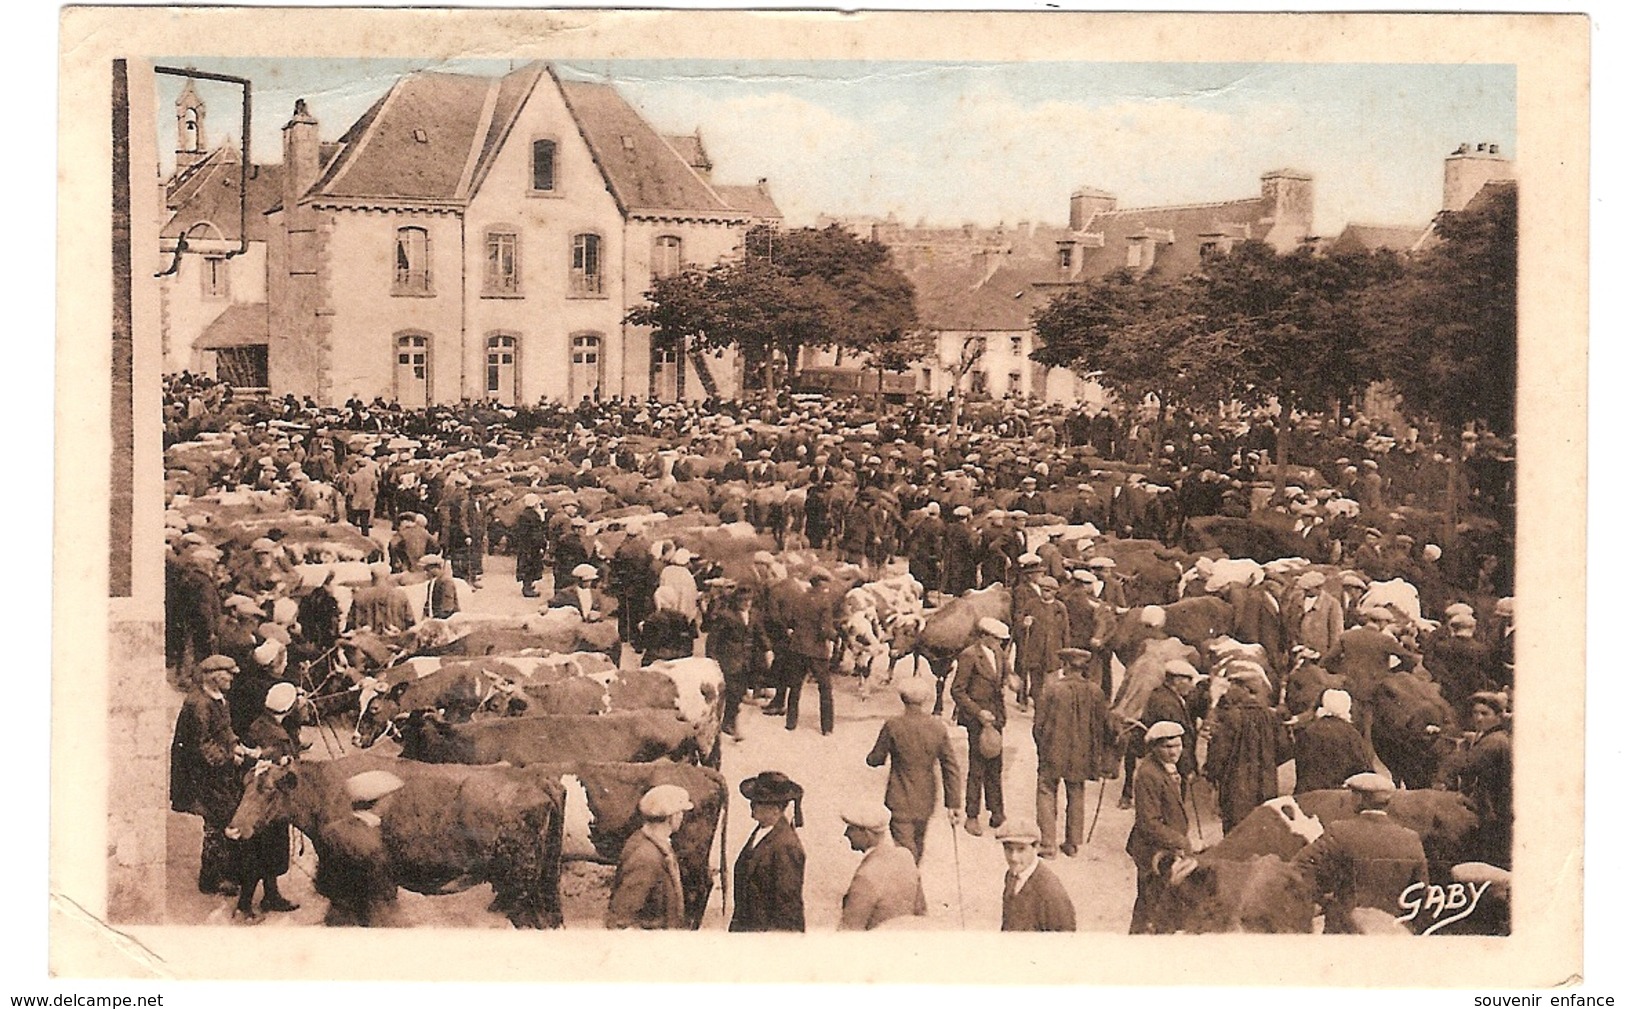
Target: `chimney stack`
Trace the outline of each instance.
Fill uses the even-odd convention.
[[[291,211],[300,198],[314,185],[320,173],[318,122],[309,112],[305,100],[297,99],[292,116],[283,128],[284,206]]]
[[[1446,157],[1444,164],[1444,184],[1442,210],[1454,212],[1463,209],[1487,183],[1510,180],[1515,177],[1514,163],[1501,154],[1499,143],[1483,142],[1475,145],[1463,144],[1453,153]]]
[[[1098,214],[1116,210],[1117,199],[1114,195],[1102,190],[1090,188],[1080,188],[1071,194],[1069,220],[1069,229],[1074,232],[1084,231],[1094,217]]]

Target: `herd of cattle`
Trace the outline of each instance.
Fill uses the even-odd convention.
[[[312,726],[333,757],[255,769],[227,835],[241,838],[286,821],[310,838],[318,856],[317,890],[330,901],[329,924],[388,925],[397,888],[438,895],[490,883],[498,909],[517,927],[561,927],[560,875],[567,858],[614,862],[638,821],[636,800],[654,784],[680,784],[695,804],[674,840],[690,927],[699,928],[727,847],[728,785],[720,772],[724,682],[718,662],[697,656],[623,669],[616,622],[583,620],[577,610],[546,610],[519,618],[462,612],[393,634],[355,627],[298,671],[314,708]],[[1267,521],[1214,516],[1182,524],[1180,546],[1099,531],[1081,500],[1027,521],[1027,547],[1068,568],[1088,557],[1109,559],[1123,606],[1090,606],[1094,635],[1121,726],[1136,722],[1147,687],[1170,658],[1185,658],[1204,673],[1205,704],[1221,702],[1228,664],[1243,657],[1273,671],[1271,690],[1295,714],[1310,710],[1333,676],[1309,684],[1285,676],[1290,591],[1296,577],[1313,569],[1340,576],[1341,568],[1296,558],[1287,534]],[[548,466],[516,449],[493,458],[479,451],[442,457],[490,493],[490,542],[499,543],[518,510],[519,489],[538,489],[548,510],[574,503],[600,556],[608,557],[631,531],[689,550],[701,561],[699,575],[760,582],[760,554],[771,553],[773,578],[802,579],[828,556],[796,547],[806,490],[777,483],[742,489],[704,478],[714,460],[663,451],[660,476],[607,472],[590,487],[548,483]],[[276,531],[288,591],[264,600],[274,619],[292,624],[301,596],[330,592],[342,614],[383,552],[378,542],[274,489],[219,489],[221,460],[232,456],[230,438],[208,434],[168,449],[169,525],[202,536],[232,563],[257,538]],[[1313,792],[1260,805],[1173,885],[1174,931],[1310,931],[1315,894],[1289,859],[1327,822],[1355,815],[1347,792]],[[1012,591],[1002,584],[948,598],[929,593],[901,564],[835,567],[839,668],[868,684],[894,676],[935,675],[940,713],[954,664],[982,616],[1011,621]],[[1420,833],[1436,880],[1449,877],[1477,824],[1461,795],[1428,788],[1461,733],[1451,706],[1432,682],[1398,670],[1383,679],[1372,702],[1372,741],[1378,757],[1402,786],[1391,814]],[[1352,610],[1381,605],[1414,626],[1428,626],[1414,588],[1396,579],[1361,585],[1349,601]],[[403,786],[371,807],[379,826],[357,818],[348,782],[383,769]],[[1142,527],[1168,527],[1156,488],[1141,481]],[[421,573],[393,575],[419,613],[428,587]],[[1165,638],[1146,644],[1142,617],[1149,605],[1163,610]],[[399,758],[368,751],[386,736],[399,741]]]

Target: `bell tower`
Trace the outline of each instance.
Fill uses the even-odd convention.
[[[193,78],[187,78],[183,89],[176,101],[176,173],[181,172],[207,155],[208,151],[205,130],[206,106],[195,90]]]

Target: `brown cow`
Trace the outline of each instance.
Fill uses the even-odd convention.
[[[695,726],[683,720],[676,711],[644,711],[598,715],[540,715],[453,724],[430,711],[413,711],[401,729],[403,758],[431,763],[485,764],[504,762],[517,766],[582,760],[598,762],[647,762],[660,759],[697,762],[705,755],[695,737]]]
[[[899,654],[911,654],[924,658],[937,678],[936,701],[933,714],[942,714],[945,684],[957,655],[969,646],[974,636],[976,623],[986,616],[1008,624],[1011,619],[1012,594],[1004,585],[995,585],[983,590],[972,590],[925,615],[923,619],[899,620],[893,629],[893,651]]]
[[[311,840],[318,856],[316,890],[330,902],[325,921],[330,925],[386,925],[392,921],[398,887],[429,895],[457,892],[485,881],[492,885],[498,905],[517,928],[555,928],[562,925],[559,885],[563,832],[564,788],[548,771],[505,767],[436,766],[373,755],[355,755],[335,760],[283,766],[264,765],[255,772],[227,829],[227,837],[246,840],[272,823],[290,821]],[[356,816],[345,783],[367,771],[388,771],[404,784],[372,807],[378,820],[370,823]]]

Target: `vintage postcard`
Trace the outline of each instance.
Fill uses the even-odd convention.
[[[1304,15],[148,9],[77,7],[62,15],[51,969],[60,976],[417,980],[1556,986],[1581,976],[1582,770],[1589,28],[1580,16]]]

